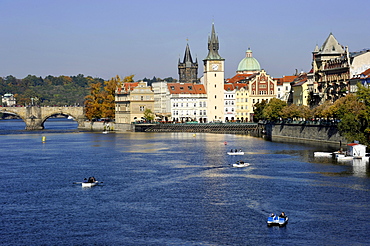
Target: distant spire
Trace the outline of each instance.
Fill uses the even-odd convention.
[[[189,64],[193,63],[193,62],[189,46],[187,43],[184,56],[183,63],[191,63]]]
[[[219,60],[223,58],[218,54],[219,47],[219,41],[215,31],[214,23],[212,23],[212,29],[211,34],[208,38],[208,48],[209,52],[205,60]]]

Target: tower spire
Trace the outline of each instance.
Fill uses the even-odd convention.
[[[214,23],[212,23],[212,29],[211,34],[208,38],[208,48],[209,52],[205,60],[219,60],[223,58],[218,54],[219,47],[219,41],[215,31]]]

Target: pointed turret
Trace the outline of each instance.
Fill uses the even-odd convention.
[[[184,56],[183,63],[185,63],[187,67],[189,67],[195,62],[193,62],[189,46],[187,43],[185,52]]]
[[[189,44],[186,45],[186,48],[182,64],[179,57],[178,69],[179,75],[179,82],[184,83],[196,83],[197,81],[198,68],[198,64],[197,60],[193,62],[190,50]]]
[[[213,22],[212,25],[212,29],[211,34],[208,38],[208,48],[209,52],[205,60],[221,60],[222,58],[219,54],[218,52],[219,48],[219,43],[218,38],[215,31],[214,24]]]

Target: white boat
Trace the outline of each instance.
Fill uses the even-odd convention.
[[[105,134],[108,134],[108,131],[104,131],[101,133]]]
[[[250,165],[251,164],[247,163],[241,162],[243,163],[236,163],[232,164],[233,167],[242,168],[242,167],[246,167]]]
[[[333,157],[333,153],[331,152],[314,152],[314,157]]]
[[[244,152],[227,152],[228,155],[244,155]]]
[[[95,182],[84,182],[80,183],[82,184],[82,187],[92,187],[97,185],[100,183],[97,181],[93,181]]]
[[[273,225],[281,226],[285,226],[288,222],[288,218],[287,216],[283,217],[275,216],[269,216],[267,220],[267,225],[270,226],[275,226]]]

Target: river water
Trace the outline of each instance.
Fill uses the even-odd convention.
[[[0,170],[1,185],[0,194],[0,223],[1,245],[370,245],[369,223],[370,207],[370,175],[368,167],[349,163],[336,163],[329,159],[313,159],[313,151],[332,151],[331,147],[322,145],[272,142],[248,136],[223,134],[165,133],[121,133],[79,132],[75,122],[66,120],[49,120],[44,124],[47,130],[33,132],[23,131],[24,123],[16,120],[1,120],[0,125],[1,155]],[[269,213],[279,213],[283,211],[290,217],[287,227],[266,227],[266,220]],[[82,188],[80,184],[73,184],[93,175],[102,184],[92,188]],[[229,156],[225,153],[232,148],[242,149],[247,153],[242,157]],[[241,159],[251,164],[245,168],[233,168],[230,164]]]

